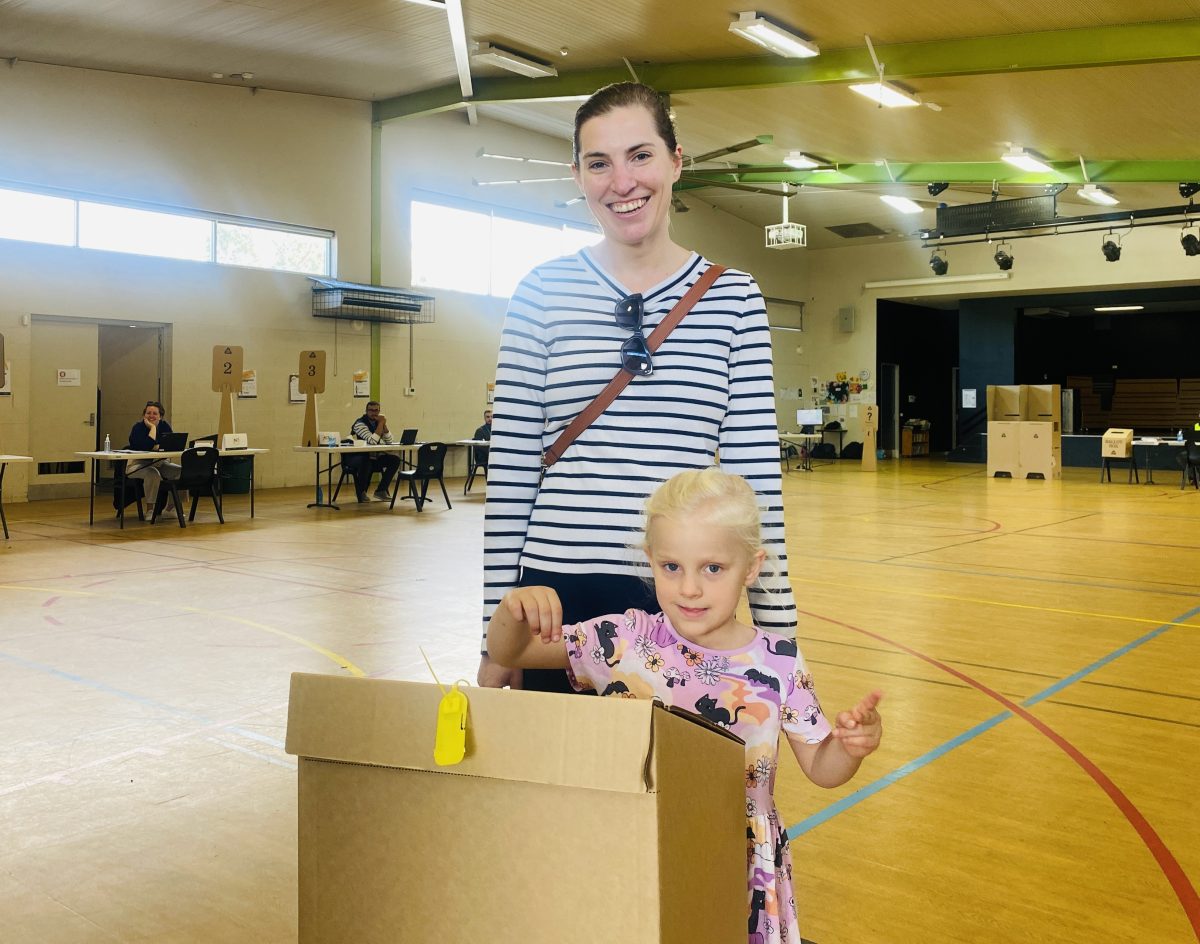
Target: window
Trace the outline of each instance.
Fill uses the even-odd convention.
[[[148,208],[41,192],[0,188],[0,238],[215,264],[242,266],[322,276],[333,274],[333,234],[328,231],[234,219],[207,212]]]
[[[598,231],[554,221],[503,215],[483,205],[466,206],[415,200],[411,205],[412,253],[412,282],[415,287],[437,288],[509,298],[522,277],[538,264],[598,242],[602,236]]]
[[[216,258],[218,263],[318,275],[330,275],[330,256],[331,240],[327,237],[303,233],[222,222],[216,224],[217,242]]]
[[[205,219],[104,204],[79,202],[79,244],[81,248],[96,249],[195,261],[210,261],[212,257],[212,222]]]
[[[11,239],[68,246],[75,245],[75,202],[69,199],[42,194],[0,189],[0,238]]]

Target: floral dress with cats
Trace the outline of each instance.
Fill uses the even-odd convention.
[[[812,744],[822,741],[832,730],[820,708],[811,677],[794,640],[758,629],[750,644],[734,650],[708,650],[680,638],[664,615],[629,609],[626,613],[600,617],[564,627],[571,682],[578,691],[593,689],[602,695],[641,698],[658,697],[668,704],[691,710],[733,731],[746,743],[746,789],[749,944],[796,944],[800,942],[792,880],[792,865],[786,834],[774,804],[773,795],[781,730]]]

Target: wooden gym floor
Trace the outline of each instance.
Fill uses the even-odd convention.
[[[826,709],[834,713],[874,686],[884,689],[885,742],[852,784],[831,792],[812,787],[785,754],[776,797],[792,832],[804,936],[820,944],[944,944],[1006,942],[1200,942],[1200,808],[1193,796],[1200,778],[1200,494],[1163,472],[1157,485],[1098,484],[1096,470],[1067,469],[1062,482],[987,481],[982,468],[933,460],[887,461],[875,475],[838,463],[785,475],[790,567],[803,617],[800,638]],[[253,522],[243,497],[230,497],[223,528],[202,502],[196,525],[87,523],[86,502],[10,505],[11,540],[0,545],[0,938],[8,944],[295,941],[295,763],[282,749],[289,672],[301,670],[428,680],[420,644],[444,681],[474,677],[483,489],[464,499],[459,482],[452,512],[435,500],[423,512],[352,504],[340,512],[306,509],[307,488],[260,492]]]

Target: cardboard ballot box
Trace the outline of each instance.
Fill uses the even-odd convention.
[[[1110,428],[1103,434],[1102,443],[1102,458],[1130,458],[1132,454],[1133,429]]]
[[[748,918],[743,744],[735,737],[649,701],[474,688],[464,689],[469,701],[466,759],[456,766],[437,767],[432,756],[440,690],[436,685],[295,673],[292,678],[286,751],[299,757],[299,939],[302,944],[395,944],[545,944],[578,941],[617,941],[633,944],[745,944]]]

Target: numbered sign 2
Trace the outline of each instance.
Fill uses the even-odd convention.
[[[299,392],[304,393],[323,393],[325,388],[326,352],[309,350],[300,352],[299,365]]]
[[[213,349],[213,372],[212,389],[216,392],[234,392],[240,388],[243,370],[243,348],[239,346],[223,345],[216,345]]]

